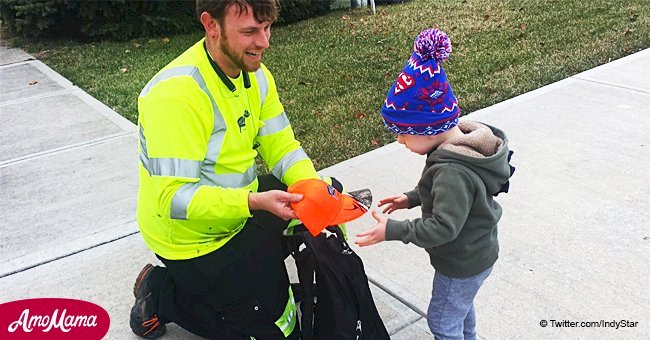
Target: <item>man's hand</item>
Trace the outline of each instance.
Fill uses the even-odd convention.
[[[401,194],[401,195],[384,198],[379,202],[378,207],[383,207],[381,206],[388,205],[384,208],[383,213],[387,213],[389,214],[396,210],[408,208],[409,204],[408,198],[405,194]]]
[[[386,240],[386,228],[387,218],[373,210],[372,215],[378,223],[370,229],[364,232],[357,234],[355,243],[361,247],[379,243]]]
[[[279,190],[271,190],[269,191],[255,193],[251,192],[248,197],[248,203],[250,211],[257,210],[265,210],[285,220],[294,219],[298,219],[289,203],[298,202],[304,197],[300,194],[294,194]]]

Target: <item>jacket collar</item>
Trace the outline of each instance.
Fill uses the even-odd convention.
[[[206,55],[206,56],[215,72],[220,79],[233,94],[237,90],[236,87],[230,79],[220,68],[210,55],[207,49],[205,39],[203,45]],[[241,72],[243,77],[244,83],[244,87],[247,89],[251,87],[250,79],[248,73],[242,70]]]

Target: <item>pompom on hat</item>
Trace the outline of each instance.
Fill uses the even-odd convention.
[[[446,74],[440,63],[448,58],[452,50],[451,43],[446,33],[438,29],[427,29],[419,34],[414,43],[413,52],[400,74],[389,90],[381,111],[385,125],[391,131],[397,134],[424,135],[435,135],[446,131],[457,125],[460,112],[456,98],[448,82]]]

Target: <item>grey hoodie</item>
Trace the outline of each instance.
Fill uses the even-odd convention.
[[[421,205],[422,217],[413,220],[397,221],[389,219],[387,224],[386,240],[399,240],[425,248],[429,254],[431,263],[435,269],[446,276],[455,277],[467,277],[477,275],[494,264],[498,257],[497,223],[502,215],[502,208],[493,198],[497,194],[506,190],[511,171],[507,138],[501,130],[477,122],[463,121],[458,125],[465,135],[448,140],[429,154],[420,180],[415,190],[406,193],[410,207]]]

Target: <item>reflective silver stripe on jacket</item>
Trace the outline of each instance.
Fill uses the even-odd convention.
[[[151,173],[152,175],[151,169],[149,165],[149,161],[147,148],[146,143],[146,138],[145,138],[142,126],[139,126],[139,139],[140,150],[139,152],[140,156],[140,160],[144,168],[145,168],[151,177]]]
[[[258,136],[263,136],[272,134],[278,132],[291,125],[285,112],[282,112],[282,114],[272,118],[263,121],[265,125],[258,131]]]
[[[211,173],[207,174],[203,174],[201,181],[206,185],[217,186],[228,188],[240,188],[245,187],[252,183],[257,177],[257,167],[255,161],[252,166],[247,169],[243,174],[238,173],[226,174],[217,174]]]
[[[247,186],[257,178],[257,168],[255,163],[243,174],[211,174],[212,179],[203,178],[195,183],[188,183],[181,186],[176,192],[172,200],[170,217],[173,219],[182,220],[187,220],[187,208],[191,200],[200,186],[215,186],[214,181],[215,179],[220,187],[239,188]]]
[[[304,159],[308,159],[308,156],[302,148],[297,149],[292,151],[287,154],[274,166],[272,170],[272,174],[277,178],[281,180],[288,169],[294,164],[299,161]]]
[[[146,142],[143,129],[140,129],[140,136],[141,150],[140,159],[150,175],[171,176],[177,177],[196,178],[200,179],[197,183],[186,183],[177,190],[172,200],[170,215],[172,219],[187,219],[187,208],[193,196],[201,185],[216,186],[231,188],[239,188],[247,186],[254,181],[257,176],[257,168],[255,163],[242,174],[237,173],[229,174],[216,174],[215,169],[226,131],[225,121],[218,107],[197,67],[189,66],[180,66],[163,71],[148,83],[139,96],[145,96],[159,82],[180,76],[191,76],[200,88],[208,97],[213,108],[214,126],[208,142],[206,155],[203,162],[181,159],[164,158],[150,159],[147,153]],[[260,83],[260,96],[264,84],[264,98],[269,87],[266,81],[266,77],[262,74],[263,79]]]
[[[260,107],[262,106],[268,93],[268,81],[264,72],[261,66],[255,73],[254,73],[257,80],[260,93]]]
[[[183,159],[165,158],[154,158],[150,160],[151,170],[153,175],[175,177],[194,178],[198,179],[200,175],[200,170],[201,162],[199,161]]]
[[[200,177],[201,161],[183,159],[167,158],[149,158],[147,150],[146,139],[144,135],[144,129],[140,125],[139,132],[140,154],[140,160],[150,176],[158,176],[181,177],[199,179]]]
[[[147,95],[151,88],[159,83],[159,82],[180,76],[192,76],[196,80],[194,73],[197,73],[199,78],[201,77],[198,68],[193,66],[182,66],[180,67],[175,67],[164,71],[155,76],[148,84],[144,87],[139,96],[142,97]]]
[[[201,185],[199,181],[196,183],[188,183],[183,185],[177,190],[172,199],[170,215],[171,219],[183,220],[187,220],[187,208],[192,198],[198,189]]]

